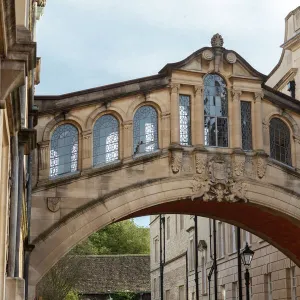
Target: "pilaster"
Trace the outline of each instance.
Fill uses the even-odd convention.
[[[254,95],[255,100],[254,103],[254,119],[253,117],[254,125],[254,132],[255,130],[254,138],[255,136],[254,143],[254,149],[257,150],[263,151],[263,129],[262,110],[262,106],[263,92],[255,92]]]
[[[231,112],[230,116],[231,122],[231,133],[230,131],[231,139],[231,144],[232,148],[239,149],[243,148],[242,147],[241,126],[241,112],[240,97],[242,93],[242,91],[237,89],[232,89],[231,91],[232,95]]]
[[[128,121],[130,122],[124,122],[124,141],[123,139],[124,145],[124,158],[126,158],[130,157],[133,153],[132,147],[133,143],[133,136],[132,121]]]
[[[49,177],[50,171],[50,141],[39,142],[39,180],[46,179]]]
[[[170,101],[171,121],[171,144],[180,144],[179,122],[179,94],[180,84],[171,84],[170,89]]]
[[[82,169],[86,169],[91,167],[93,163],[92,158],[92,151],[93,147],[92,142],[92,131],[90,130],[83,132],[82,136],[83,140],[83,144],[82,163]]]
[[[162,133],[162,137],[161,142],[162,140],[162,144],[161,148],[167,148],[170,144],[170,113],[166,113],[162,115],[161,120],[161,128],[160,132]]]
[[[203,92],[204,88],[202,83],[201,85],[194,86],[194,105],[192,105],[192,120],[191,124],[192,128],[192,144],[198,146],[203,146],[204,144],[204,109]]]

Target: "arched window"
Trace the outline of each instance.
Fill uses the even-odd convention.
[[[78,155],[78,131],[76,127],[70,124],[63,124],[55,129],[52,135],[51,140],[50,163],[50,177],[54,177],[63,174],[77,171]]]
[[[118,148],[119,140],[119,124],[117,119],[111,115],[104,115],[97,120],[94,126],[93,133],[93,166],[105,163],[112,162],[118,160],[119,154],[119,146]]]
[[[291,158],[291,150],[290,135],[290,131],[288,127],[281,119],[277,118],[272,118],[270,122],[270,129],[269,127],[270,135],[270,156],[276,160],[277,160],[288,165],[292,165]]]
[[[228,147],[228,104],[226,83],[224,81],[219,75],[213,74],[208,74],[204,79],[204,116],[205,120],[204,129],[205,141],[205,145],[210,146]]]
[[[155,109],[151,106],[141,106],[136,112],[134,116],[133,125],[133,147],[134,154],[137,154],[147,152],[152,152],[158,148],[158,144],[157,139],[158,141],[157,126],[157,113]]]

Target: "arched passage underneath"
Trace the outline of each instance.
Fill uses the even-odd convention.
[[[231,224],[236,225],[262,238],[277,248],[300,266],[300,238],[300,217],[299,200],[297,196],[282,189],[272,186],[251,181],[247,182],[247,203],[238,202],[234,203],[210,201],[205,203],[201,198],[190,199],[193,194],[191,187],[191,177],[188,178],[175,178],[161,179],[150,182],[148,181],[113,193],[106,198],[98,199],[67,216],[35,240],[35,248],[32,253],[30,265],[30,296],[33,297],[35,292],[35,286],[46,272],[64,255],[73,247],[94,232],[114,222],[129,218],[154,214],[167,213],[189,214],[218,219]]]

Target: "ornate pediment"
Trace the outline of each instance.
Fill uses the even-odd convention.
[[[161,74],[170,73],[174,70],[181,70],[199,72],[205,73],[208,72],[219,72],[231,75],[253,78],[254,77],[265,81],[266,76],[262,74],[257,71],[244,59],[240,55],[233,51],[223,48],[224,40],[220,34],[215,34],[211,40],[211,47],[205,47],[195,52],[191,55],[185,59],[179,62],[168,64],[159,72]]]

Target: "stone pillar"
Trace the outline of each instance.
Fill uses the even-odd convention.
[[[255,139],[254,140],[254,149],[256,150],[263,151],[263,129],[262,111],[262,103],[263,93],[261,92],[255,92],[254,111],[254,116],[253,120],[254,124],[254,129],[255,133],[254,135]]]
[[[241,112],[240,97],[242,93],[241,91],[236,89],[232,89],[232,100],[231,113],[229,117],[231,120],[231,134],[230,132],[231,140],[231,147],[235,149],[241,149],[242,147],[241,126]]]
[[[192,128],[192,143],[193,145],[202,147],[204,144],[204,110],[203,89],[204,89],[203,85],[196,85],[198,86],[194,86],[194,105],[192,105],[192,120],[191,124]]]
[[[83,132],[83,143],[82,162],[82,169],[87,169],[93,166],[93,154],[92,135],[92,131],[90,130]]]
[[[132,121],[128,122],[124,122],[124,140],[123,138],[124,146],[124,158],[128,158],[132,156],[133,154],[133,134],[132,125]]]
[[[160,139],[162,144],[158,146],[161,148],[167,148],[170,144],[170,113],[165,113],[167,114],[163,114],[161,120],[161,128],[160,133],[161,131],[162,138]]]
[[[175,144],[179,145],[180,144],[179,119],[179,94],[180,84],[171,84],[170,89],[170,102],[171,122],[171,144]]]

